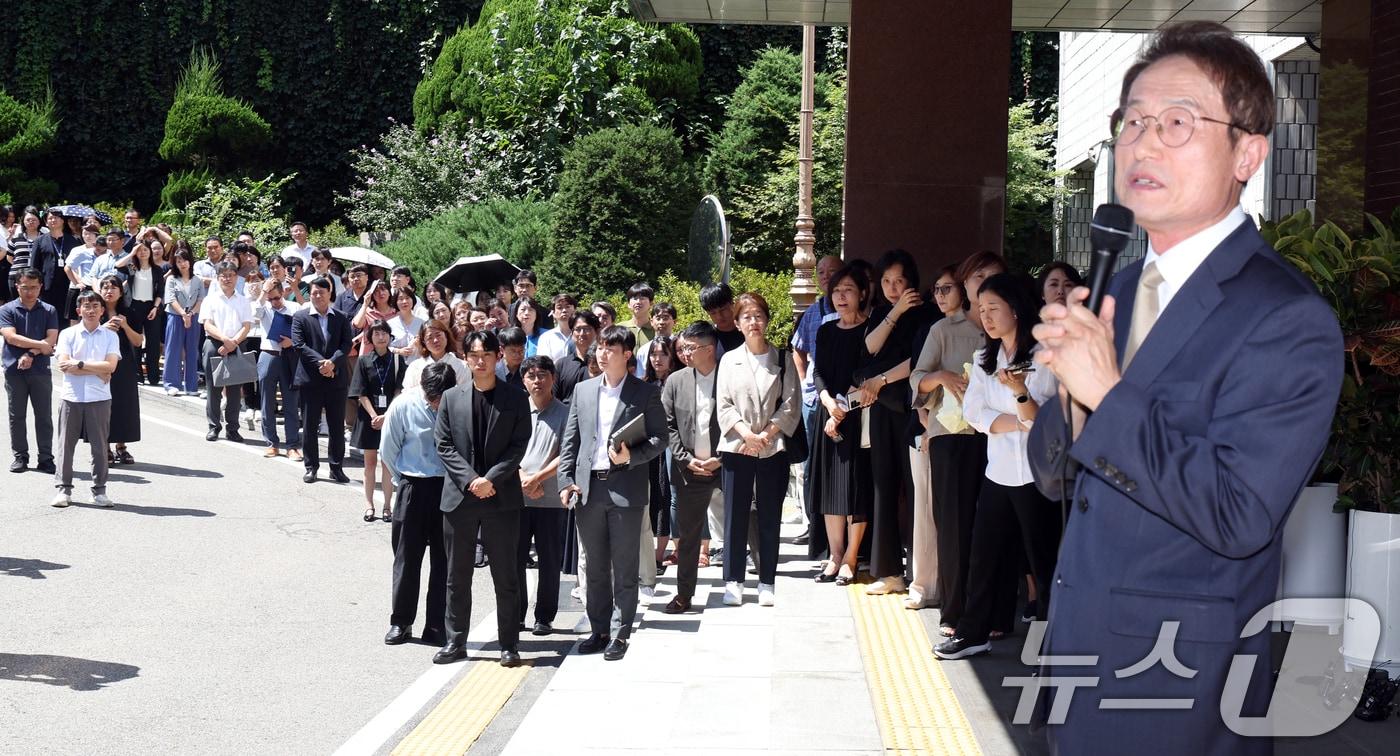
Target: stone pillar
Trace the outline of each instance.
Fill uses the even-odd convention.
[[[845,257],[874,259],[891,248],[904,248],[914,256],[926,278],[937,268],[980,250],[1002,251],[1006,170],[1008,86],[1011,33],[1011,0],[970,3],[956,0],[869,0],[851,3],[848,112],[845,185]]]

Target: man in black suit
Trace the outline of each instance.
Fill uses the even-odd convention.
[[[523,498],[519,469],[532,433],[531,411],[526,393],[497,379],[495,368],[499,357],[499,341],[491,331],[473,331],[463,345],[473,382],[450,389],[441,400],[435,432],[438,451],[446,471],[441,504],[448,563],[447,642],[432,660],[439,665],[465,658],[476,541],[479,531],[489,562],[494,588],[502,666],[513,667],[521,664],[518,650],[520,589],[516,553]]]
[[[716,351],[717,333],[711,324],[702,321],[687,327],[680,337],[680,349],[690,354],[690,366],[672,375],[664,384],[662,400],[668,419],[671,477],[676,486],[677,550],[677,593],[664,609],[666,614],[679,614],[690,610],[697,579],[699,548],[707,514],[712,505],[723,506],[719,472],[721,463],[717,449],[721,438],[716,397],[717,362]]]
[[[329,427],[328,441],[330,476],[335,482],[346,483],[350,481],[342,470],[345,442],[343,431],[350,376],[347,357],[351,342],[351,327],[348,317],[331,307],[332,288],[329,279],[315,279],[309,288],[312,306],[296,312],[292,322],[292,342],[299,358],[294,383],[300,391],[302,418],[302,447],[305,470],[304,481],[310,483],[316,480],[320,460],[317,434],[323,410]]]
[[[593,633],[578,647],[581,655],[603,651],[606,661],[623,658],[638,604],[639,560],[638,544],[650,490],[649,463],[662,452],[669,431],[658,388],[636,378],[628,368],[635,348],[635,335],[624,327],[612,326],[603,331],[595,351],[604,374],[581,383],[575,388],[561,446],[559,472],[560,498],[567,508],[578,504],[577,520],[579,535],[587,556],[585,580],[587,613]],[[631,446],[609,444],[612,435],[638,416],[644,416],[644,440]]]

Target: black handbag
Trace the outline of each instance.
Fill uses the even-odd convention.
[[[797,425],[792,434],[784,434],[784,450],[789,464],[800,464],[806,461],[810,450],[803,415],[799,412]],[[779,378],[780,390],[778,404],[775,408],[774,413],[781,406],[782,398],[782,387],[785,383],[785,376],[786,366],[790,358],[790,350],[779,350],[780,372]]]

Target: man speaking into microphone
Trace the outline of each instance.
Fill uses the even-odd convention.
[[[1239,206],[1241,190],[1267,157],[1275,97],[1259,57],[1221,24],[1187,23],[1160,30],[1127,73],[1113,119],[1116,194],[1148,235],[1147,255],[1115,276],[1098,316],[1084,306],[1089,290],[1077,288],[1066,305],[1048,305],[1034,334],[1043,348],[1036,360],[1059,379],[1062,405],[1073,397],[1073,419],[1067,428],[1062,412],[1042,411],[1030,435],[1029,452],[1037,483],[1050,498],[1069,497],[1070,514],[1059,559],[1043,654],[1076,660],[1047,660],[1041,672],[1056,699],[1071,695],[1064,722],[1047,727],[1051,746],[1056,753],[1271,754],[1272,739],[1243,737],[1230,729],[1229,718],[1263,716],[1272,688],[1268,633],[1240,638],[1244,623],[1276,596],[1283,522],[1323,451],[1342,378],[1342,340],[1335,316],[1309,281],[1267,244]],[[1234,655],[1253,656],[1256,664],[1242,704],[1221,706],[1226,677]],[[1053,687],[1055,677],[1095,678],[1094,685]]]

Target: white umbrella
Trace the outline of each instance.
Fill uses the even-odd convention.
[[[361,247],[336,247],[329,250],[333,259],[376,266],[387,270],[392,269],[395,265],[394,261],[382,254],[374,250]]]

